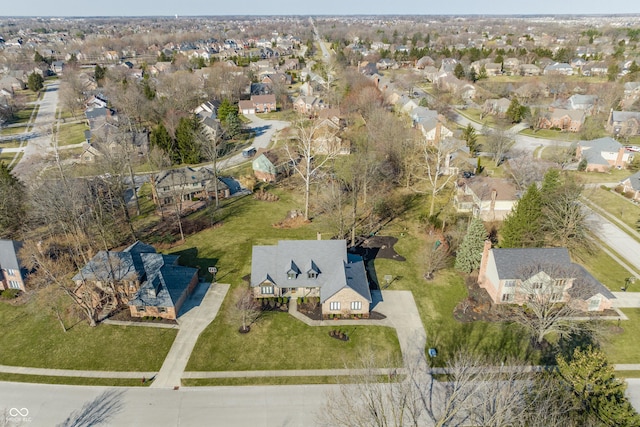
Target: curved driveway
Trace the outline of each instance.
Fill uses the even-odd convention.
[[[290,125],[290,123],[285,121],[269,120],[265,120],[254,114],[244,115],[252,122],[248,128],[254,132],[255,136],[252,146],[257,149],[263,148],[264,149],[268,148],[273,137],[276,133]],[[244,158],[241,153],[239,153],[231,157],[219,161],[218,166],[221,170],[226,169],[247,161],[247,158]]]

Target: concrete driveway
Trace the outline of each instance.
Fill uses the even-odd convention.
[[[230,285],[216,283],[212,285],[200,283],[194,293],[185,304],[182,311],[187,311],[178,318],[180,328],[172,346],[160,370],[150,388],[173,388],[181,385],[182,376],[194,347],[200,334],[213,320],[216,316]],[[202,301],[196,306],[193,301]]]
[[[275,134],[286,127],[290,126],[290,123],[285,121],[269,120],[265,120],[254,114],[244,115],[252,122],[247,128],[254,132],[255,136],[252,146],[257,149],[261,148],[265,149],[269,147],[272,139]],[[247,158],[243,157],[241,153],[238,154],[218,162],[218,167],[222,170],[235,166],[248,160]]]
[[[383,301],[379,302],[374,308],[374,310],[385,315],[388,323],[396,329],[402,353],[405,360],[405,364],[410,363],[423,362],[425,358],[426,334],[412,292],[396,290],[394,291],[382,291],[382,295]]]

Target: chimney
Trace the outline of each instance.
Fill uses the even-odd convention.
[[[481,262],[479,270],[478,279],[478,283],[481,284],[484,280],[485,273],[486,271],[489,253],[490,248],[491,249],[492,245],[491,241],[487,239],[486,241],[485,239],[483,250]]]

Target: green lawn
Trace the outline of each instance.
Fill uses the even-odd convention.
[[[3,161],[8,164],[13,160],[16,154],[18,154],[18,159],[16,163],[19,161],[23,154],[22,152],[18,153],[13,153],[7,152],[5,153],[0,153],[0,161]]]
[[[229,321],[225,313],[218,317],[201,336],[187,366],[187,371],[261,370],[308,369],[320,369],[343,368],[356,364],[362,352],[372,352],[379,356],[379,362],[385,361],[388,355],[400,361],[401,355],[395,329],[387,327],[367,326],[364,320],[362,325],[331,327],[311,327],[283,312],[271,312],[265,314],[258,322],[251,327],[251,333],[241,335],[237,330],[239,326]],[[337,340],[329,336],[329,331],[337,328],[345,332],[351,339],[347,342]]]
[[[592,202],[615,218],[621,221],[635,230],[637,222],[640,217],[640,206],[634,204],[623,196],[616,193],[612,190],[605,190],[601,188],[597,188],[585,191],[585,196]]]
[[[351,337],[351,341],[345,343],[329,337],[328,332],[332,327],[310,327],[284,313],[267,313],[253,327],[249,334],[242,335],[237,332],[239,324],[230,321],[231,299],[228,295],[224,302],[220,314],[202,334],[192,354],[187,370],[231,370],[313,368],[342,368],[347,362],[355,363],[361,351],[370,347],[381,355],[400,356],[395,330],[389,328],[368,326],[343,328]],[[321,220],[293,229],[279,229],[271,225],[283,219],[289,210],[302,208],[302,197],[296,192],[292,195],[277,189],[272,191],[282,198],[276,203],[256,201],[249,197],[228,200],[218,215],[224,225],[213,229],[209,229],[187,238],[183,245],[172,248],[171,253],[180,254],[182,262],[188,265],[200,266],[203,272],[210,266],[216,265],[219,271],[217,280],[232,284],[230,295],[237,286],[244,286],[243,277],[250,273],[252,246],[256,244],[274,244],[280,239],[316,239],[316,232],[324,230]],[[313,352],[300,353],[301,348],[314,348]]]
[[[559,158],[563,158],[567,151],[568,147],[556,146],[545,146],[536,148],[536,153],[535,151],[533,156],[537,158],[539,150],[542,149],[541,159],[548,161],[555,161]]]
[[[571,132],[564,132],[548,129],[541,129],[535,130],[529,129],[525,129],[520,132],[521,134],[539,138],[552,139],[560,141],[571,141],[571,142],[580,140],[579,134]]]
[[[28,125],[24,124],[26,125],[21,125],[19,126],[2,128],[0,131],[0,135],[5,136],[22,134],[28,130]],[[2,143],[3,145],[6,143]]]
[[[160,368],[176,334],[176,330],[106,325],[90,328],[85,321],[78,323],[65,333],[53,317],[28,306],[13,306],[6,303],[0,303],[0,322],[3,332],[0,336],[0,365],[88,370],[135,371],[154,371]]]
[[[633,174],[629,171],[624,169],[620,170],[616,169],[612,169],[608,172],[585,172],[569,171],[568,173],[580,178],[580,181],[586,184],[591,183],[600,183],[604,182],[611,183],[616,183],[621,181]]]
[[[68,123],[60,125],[59,130],[57,136],[59,146],[63,146],[68,145],[77,144],[85,141],[84,131],[89,129],[85,123]]]
[[[622,364],[639,363],[638,344],[638,337],[640,337],[640,308],[620,309],[630,320],[618,322],[614,321],[608,322],[610,331],[605,334],[606,341],[603,348],[609,359],[610,363]],[[621,331],[617,327],[619,324]]]
[[[54,384],[76,385],[93,386],[122,387],[147,387],[152,383],[148,381],[142,384],[142,379],[112,378],[97,378],[75,377],[46,376],[38,375],[13,374],[7,373],[0,373],[0,381]]]
[[[571,254],[573,261],[582,265],[599,281],[613,291],[618,291],[620,287],[624,285],[625,279],[630,276],[630,272],[621,266],[604,251],[597,247],[590,253],[583,250]]]
[[[191,387],[200,386],[241,386],[274,385],[296,385],[319,384],[343,384],[358,380],[361,377],[337,376],[276,376],[272,377],[254,377],[232,378],[211,378],[193,379],[183,378],[181,381],[183,386]],[[383,381],[389,377],[381,376],[379,380]]]
[[[462,348],[493,355],[497,352],[502,355],[517,357],[535,364],[540,356],[529,349],[529,337],[519,326],[502,323],[489,323],[485,322],[461,323],[453,318],[454,307],[467,296],[463,277],[451,269],[437,272],[435,280],[428,282],[423,277],[424,262],[421,256],[425,250],[425,233],[412,220],[403,224],[409,225],[406,231],[398,232],[398,224],[380,232],[381,235],[395,235],[400,239],[396,245],[396,251],[408,259],[404,262],[381,259],[375,261],[375,269],[377,277],[381,278],[389,274],[395,278],[389,289],[402,289],[411,290],[416,301],[427,335],[427,347],[437,347],[439,355],[434,361],[436,365],[443,365],[454,352]]]

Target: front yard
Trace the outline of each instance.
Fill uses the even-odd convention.
[[[0,364],[4,365],[49,368],[87,370],[124,371],[150,371],[159,370],[176,335],[177,330],[144,327],[101,325],[91,329],[84,320],[74,325],[67,333],[63,332],[57,321],[49,313],[34,309],[31,305],[13,306],[5,302],[0,302],[0,325],[3,325],[3,332],[0,336]]]

